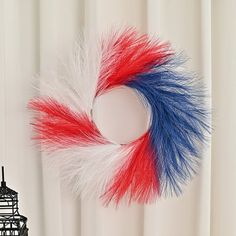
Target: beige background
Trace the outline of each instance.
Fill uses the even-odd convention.
[[[127,144],[137,139],[143,135],[148,129],[150,125],[150,119],[151,115],[150,108],[146,106],[144,101],[136,91],[126,86],[119,86],[97,97],[94,102],[92,110],[92,118],[100,132],[105,137],[110,141],[116,144]]]
[[[236,161],[235,154],[236,108],[235,103],[236,97],[235,93],[236,85],[235,79],[236,59],[236,24],[235,17],[236,1],[230,0],[96,0],[0,0],[0,127],[0,162],[6,166],[6,177],[10,186],[20,192],[20,200],[21,212],[29,217],[30,235],[37,236],[67,235],[72,236],[111,236],[236,236],[236,187]],[[64,191],[58,180],[53,173],[46,168],[40,157],[40,153],[31,145],[30,139],[31,131],[28,125],[29,117],[26,107],[28,99],[35,93],[31,85],[33,75],[47,69],[48,65],[57,69],[55,59],[58,55],[70,50],[72,44],[80,32],[84,29],[92,32],[106,30],[110,25],[136,25],[141,31],[159,35],[161,39],[171,41],[176,49],[185,51],[191,59],[188,63],[189,68],[198,72],[203,78],[212,94],[213,124],[214,129],[211,143],[208,150],[204,153],[204,162],[199,176],[186,188],[183,197],[166,200],[162,199],[155,205],[146,206],[134,205],[117,209],[102,207],[99,202],[82,202]]]

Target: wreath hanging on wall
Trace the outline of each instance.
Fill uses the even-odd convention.
[[[149,38],[147,34],[139,34],[135,28],[129,28],[122,31],[115,31],[98,40],[85,38],[83,46],[78,45],[69,63],[65,67],[65,72],[55,75],[49,79],[41,78],[41,95],[29,101],[29,108],[36,112],[32,121],[35,132],[34,138],[54,164],[59,166],[62,178],[67,180],[75,193],[84,198],[96,197],[102,199],[103,203],[108,204],[113,200],[117,205],[123,197],[129,202],[147,203],[155,201],[159,196],[164,195],[180,194],[182,185],[186,184],[197,170],[201,159],[202,147],[207,141],[206,134],[210,132],[208,110],[205,105],[205,94],[204,89],[199,80],[179,71],[180,66],[183,62],[182,58],[177,56],[168,43],[163,43],[158,40]],[[103,136],[94,123],[91,111],[92,111],[95,98],[119,86],[126,86],[134,90],[146,106],[151,111],[150,126],[147,132],[132,142],[122,145],[114,143]]]

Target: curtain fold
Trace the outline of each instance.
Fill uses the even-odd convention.
[[[235,172],[236,162],[234,153],[236,124],[235,92],[236,86],[235,78],[236,58],[236,24],[234,18],[236,6],[236,1],[228,0],[98,0],[0,0],[0,129],[0,164],[5,166],[7,183],[19,192],[20,204],[20,212],[28,216],[29,220],[29,235],[40,236],[64,235],[75,236],[182,236],[215,236],[236,235],[235,221],[236,217],[236,191],[235,184],[236,176]],[[27,110],[27,101],[36,94],[33,85],[39,82],[36,75],[47,76],[49,70],[59,71],[59,67],[57,59],[62,57],[72,49],[74,43],[84,31],[92,33],[106,31],[113,26],[131,26],[137,27],[141,31],[156,35],[162,40],[169,40],[178,51],[182,51],[190,57],[187,66],[190,70],[196,71],[203,79],[209,91],[209,105],[213,107],[212,118],[213,136],[209,143],[209,147],[203,154],[204,158],[201,171],[185,189],[183,195],[178,198],[161,199],[155,204],[144,206],[133,204],[129,207],[121,206],[117,209],[113,206],[103,207],[99,201],[85,201],[74,197],[59,180],[57,171],[48,168],[43,156],[34,148],[30,139],[32,131],[29,125],[30,114]]]
[[[236,2],[232,0],[223,1],[218,0],[213,1],[212,22],[212,100],[215,117],[213,118],[214,130],[212,140],[212,182],[211,221],[212,235],[216,236],[227,235],[235,235],[236,233],[235,221],[236,217],[236,189],[235,185],[236,179],[235,170],[236,164],[235,151],[234,149],[236,145],[235,133],[236,129],[236,115],[235,96],[236,82],[235,78],[236,58],[236,50],[235,46],[236,38],[236,25],[235,16]]]
[[[0,46],[0,55],[1,59],[0,63],[0,84],[1,92],[0,115],[1,130],[0,131],[0,165],[5,165],[5,174],[8,186],[19,192],[20,208],[20,213],[28,216],[32,235],[43,235],[44,226],[43,223],[43,197],[41,164],[40,155],[31,145],[30,138],[31,131],[28,125],[29,117],[27,110],[27,105],[28,101],[34,94],[32,87],[32,76],[39,71],[39,63],[38,16],[38,5],[36,1],[1,1],[0,2]]]

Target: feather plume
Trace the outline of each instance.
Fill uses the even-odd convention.
[[[202,150],[201,146],[207,143],[207,136],[210,132],[209,119],[209,113],[205,103],[206,97],[204,88],[201,82],[190,76],[184,75],[177,71],[175,63],[175,58],[158,67],[158,65],[149,73],[137,75],[135,80],[128,82],[127,85],[137,91],[146,104],[151,107],[152,114],[151,121],[151,125],[149,130],[150,134],[150,144],[156,155],[154,156],[156,165],[156,169],[160,175],[160,193],[166,195],[181,194],[181,185],[188,182],[196,171],[199,165]]]
[[[80,40],[80,41],[74,45],[73,51],[69,53],[68,58],[64,59],[58,59],[58,67],[54,70],[48,71],[44,74],[39,77],[40,81],[39,89],[42,97],[49,97],[53,99],[78,112],[85,113],[91,120],[91,111],[93,107],[94,97],[95,97],[100,70],[102,58],[102,52],[99,38],[97,37],[92,38],[85,34]]]
[[[135,78],[134,75],[146,72],[156,65],[160,65],[166,61],[173,53],[168,43],[163,43],[156,40],[151,40],[147,34],[140,34],[133,28],[128,28],[125,30],[120,32],[118,31],[112,33],[104,39],[102,41],[102,58],[101,69],[97,89],[97,95],[102,93],[111,88],[122,85]]]
[[[33,99],[29,104],[30,109],[40,113],[40,115],[35,117],[32,123],[37,135],[33,138],[40,143],[43,149],[47,149],[52,151],[61,148],[59,149],[69,148],[75,146],[84,146],[102,144],[108,143],[101,135],[94,123],[90,121],[86,113],[81,113],[73,111],[71,109],[51,98],[39,98],[37,99]]]
[[[149,134],[146,134],[137,140],[126,146],[125,149],[129,150],[128,155],[125,161],[115,174],[102,197],[105,204],[109,204],[113,199],[118,206],[119,203],[125,196],[129,203],[135,201],[141,203],[145,203],[152,202],[156,199],[159,194],[159,179],[158,174],[155,168],[155,163],[153,157],[154,153],[149,144],[150,140]]]

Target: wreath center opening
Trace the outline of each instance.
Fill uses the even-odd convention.
[[[135,140],[144,134],[148,130],[150,121],[150,110],[145,105],[140,97],[136,91],[126,86],[119,86],[99,96],[95,99],[93,108],[92,113],[93,120],[99,130],[104,137],[110,141],[114,143],[121,144],[126,144],[131,142]]]

